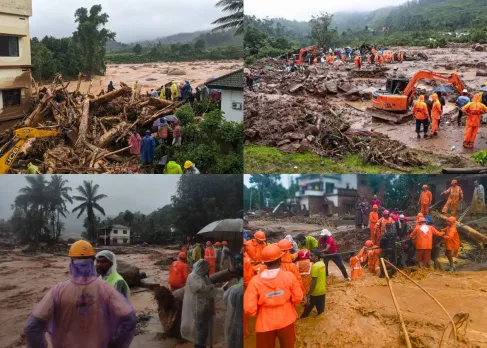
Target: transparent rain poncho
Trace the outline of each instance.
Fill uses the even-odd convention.
[[[26,324],[25,331],[27,347],[32,348],[44,348],[48,347],[45,335],[46,330],[50,335],[53,348],[80,348],[85,347],[106,348],[111,341],[118,347],[129,347],[134,335],[136,323],[135,311],[123,296],[116,291],[113,287],[101,279],[97,279],[93,259],[72,259],[69,266],[72,279],[56,284],[35,307]]]
[[[200,260],[194,264],[192,273],[189,274],[185,288],[182,310],[181,327],[181,336],[187,340],[197,345],[212,345],[213,337],[213,319],[215,313],[214,298],[214,286],[212,285],[208,276],[209,268],[209,263],[204,260]]]
[[[239,282],[231,287],[225,292],[223,297],[226,308],[225,325],[224,329],[225,333],[225,343],[227,348],[243,348],[243,294],[244,296],[243,278],[241,278]]]

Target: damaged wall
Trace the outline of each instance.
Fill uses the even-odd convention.
[[[0,69],[0,121],[4,121],[21,117],[28,113],[30,104],[31,92],[31,72],[30,68],[20,69]],[[7,107],[4,103],[4,99],[3,90],[11,90],[14,89],[20,89],[21,96],[20,105]]]
[[[0,13],[4,13],[25,16],[32,16],[32,0],[0,0]]]

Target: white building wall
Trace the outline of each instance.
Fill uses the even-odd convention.
[[[356,174],[345,174],[341,175],[341,182],[340,186],[337,185],[338,188],[347,188],[347,184],[349,184],[349,189],[357,189],[358,185],[357,176]]]
[[[243,120],[243,91],[227,90],[222,90],[221,99],[221,109],[224,113],[224,116],[227,121],[242,122]],[[242,110],[236,110],[231,107],[234,102],[242,104]]]

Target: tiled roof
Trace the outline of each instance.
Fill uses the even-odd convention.
[[[227,74],[205,83],[208,88],[219,89],[224,89],[243,90],[244,77],[243,72],[243,68],[238,70],[237,70]]]

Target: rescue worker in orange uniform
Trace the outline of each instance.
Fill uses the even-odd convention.
[[[260,255],[263,249],[266,245],[266,237],[263,231],[257,231],[254,233],[254,237],[252,240],[244,242],[245,248],[245,252],[246,252],[253,262],[258,262],[262,261],[259,259],[261,259]]]
[[[458,208],[458,204],[463,198],[463,192],[456,179],[453,179],[451,183],[453,185],[441,194],[447,194],[449,195],[446,203],[442,210],[442,213],[445,214],[447,213],[450,206],[451,206],[451,216],[455,216],[457,208]]]
[[[429,212],[429,206],[431,205],[432,201],[432,195],[431,191],[428,190],[428,187],[425,183],[422,187],[422,191],[419,198],[419,203],[422,215],[427,216]]]
[[[445,255],[448,259],[450,264],[448,271],[454,271],[453,257],[458,257],[458,252],[460,248],[460,240],[456,225],[457,222],[455,217],[452,216],[447,219],[448,226],[441,230],[445,232],[444,241],[445,239]]]
[[[366,56],[367,60],[367,64],[370,65],[371,63],[371,57],[370,53],[367,53]]]
[[[252,278],[244,294],[244,313],[252,317],[257,316],[255,327],[256,337],[256,348],[274,348],[276,345],[276,337],[279,341],[280,348],[293,348],[296,340],[295,327],[295,322],[298,316],[294,305],[301,303],[303,296],[303,292],[300,285],[294,276],[290,273],[281,269],[281,258],[284,254],[277,245],[274,244],[266,246],[262,252],[262,261],[266,264],[266,269],[256,276]]]
[[[206,244],[207,248],[206,246],[204,257],[204,261],[205,260],[209,263],[210,267],[209,271],[210,275],[215,273],[215,262],[216,254],[211,242],[207,240]]]
[[[379,59],[379,64],[382,65],[384,64],[384,55],[381,55]]]
[[[432,125],[431,133],[436,136],[438,131],[440,121],[441,117],[441,104],[439,100],[438,95],[435,93],[430,96],[433,102],[431,111]]]
[[[380,273],[380,261],[379,261],[382,250],[377,246],[373,244],[372,240],[367,240],[365,244],[366,249],[367,247],[366,256],[367,254],[368,269],[370,273],[374,273],[377,275],[381,274]]]
[[[281,258],[281,269],[289,272],[294,274],[304,293],[304,288],[300,273],[297,267],[293,262],[292,254],[290,252],[293,247],[291,242],[286,239],[282,239],[276,244],[281,250],[284,254]]]
[[[389,224],[393,224],[394,220],[389,216],[390,212],[388,210],[384,210],[383,213],[383,217],[378,220],[376,224],[376,227],[374,231],[374,237],[372,240],[374,245],[379,245],[380,241],[380,240],[382,236],[386,230],[386,225]]]
[[[186,281],[188,277],[189,272],[188,271],[188,267],[186,263],[186,253],[182,251],[178,255],[178,260],[172,263],[169,272],[169,277],[168,282],[170,286],[170,291],[173,292],[178,289],[183,287],[186,285]]]
[[[363,270],[361,264],[367,260],[366,246],[364,246],[358,253],[357,255],[351,257],[350,260],[351,278],[352,280],[360,278],[363,274]]]
[[[421,125],[423,125],[424,138],[428,138],[429,117],[429,113],[427,105],[424,101],[424,95],[420,95],[418,100],[414,103],[412,111],[414,116],[416,120],[416,128],[417,138],[419,139],[421,138],[420,133],[421,129]]]
[[[423,266],[428,267],[431,259],[431,254],[433,243],[433,234],[442,237],[444,233],[437,231],[434,226],[426,224],[426,219],[422,216],[419,221],[419,226],[414,229],[410,235],[410,239],[414,239],[417,256],[417,260],[420,267]]]
[[[374,64],[377,65],[379,64],[379,56],[380,55],[376,54],[374,56]]]
[[[370,235],[370,239],[373,240],[374,238],[374,233],[376,226],[377,223],[379,219],[378,210],[378,205],[374,204],[372,208],[374,209],[369,213],[369,221]]]
[[[313,263],[310,260],[310,251],[306,249],[301,249],[298,254],[298,260],[296,263],[296,265],[301,276],[302,281],[304,289],[304,294],[308,294],[310,286],[311,282],[311,268]]]
[[[463,114],[466,114],[466,126],[463,145],[464,148],[473,148],[475,141],[480,125],[482,114],[487,113],[487,106],[486,106],[480,102],[480,94],[476,93],[474,96],[472,102],[466,104],[462,109]]]

